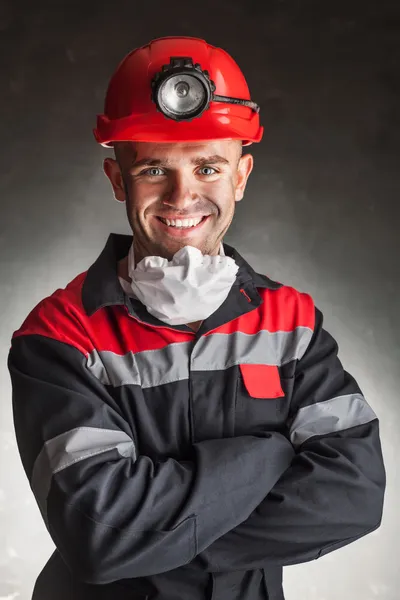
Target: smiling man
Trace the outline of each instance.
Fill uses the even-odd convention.
[[[128,219],[134,235],[135,254],[138,263],[144,256],[158,255],[172,260],[173,255],[182,247],[188,244],[195,246],[204,254],[213,255],[218,254],[221,242],[232,221],[236,202],[242,199],[246,183],[253,166],[253,155],[247,154],[242,157],[242,141],[230,140],[212,140],[204,143],[177,143],[172,145],[167,143],[123,142],[115,144],[116,161],[107,157],[104,167],[113,187],[116,199],[127,204]]]
[[[262,139],[258,105],[252,102],[245,78],[234,60],[224,51],[196,38],[174,37],[155,40],[125,56],[109,83],[104,114],[98,116],[95,137],[100,144],[114,149],[115,158],[106,158],[103,165],[117,200],[125,204],[132,235],[111,234],[104,249],[90,268],[37,304],[13,336],[8,365],[12,379],[14,424],[21,459],[48,532],[57,547],[35,583],[33,600],[283,600],[282,567],[316,559],[377,530],[381,521],[386,481],[377,417],[354,378],[342,368],[335,339],[323,327],[323,316],[309,295],[254,271],[236,249],[223,242],[253,167],[253,157],[241,149]]]
[[[171,261],[176,252],[187,245],[197,248],[204,255],[214,256],[220,253],[222,240],[234,216],[235,204],[243,198],[246,183],[253,166],[253,158],[251,154],[242,155],[242,142],[235,140],[213,140],[203,143],[177,143],[119,142],[114,145],[116,160],[106,158],[104,164],[104,169],[110,180],[117,200],[126,203],[127,215],[133,234],[134,266],[147,256],[161,256]],[[128,255],[119,261],[118,274],[129,283],[133,282],[128,273]],[[186,324],[197,332],[202,320]]]

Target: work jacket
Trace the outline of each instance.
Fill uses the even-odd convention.
[[[377,529],[381,521],[386,480],[377,417],[354,379],[339,362],[337,341],[323,329],[323,318],[310,295],[256,273],[234,248],[224,243],[224,253],[235,260],[240,270],[225,302],[194,331],[185,325],[170,326],[151,315],[140,301],[124,292],[118,277],[117,262],[128,254],[132,236],[111,234],[101,254],[89,269],[36,305],[13,336],[7,362],[12,382],[12,403],[16,436],[22,463],[46,527],[56,548],[34,585],[33,600],[282,600],[282,567],[319,558]]]

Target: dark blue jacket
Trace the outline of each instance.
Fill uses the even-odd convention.
[[[111,234],[101,255],[89,269],[39,303],[13,335],[8,364],[12,382],[14,423],[22,464],[56,550],[37,579],[33,600],[146,600],[282,600],[282,567],[315,559],[356,540],[380,527],[386,481],[377,418],[353,377],[344,370],[337,356],[338,344],[322,327],[322,315],[309,295],[255,273],[234,248],[224,244],[225,253],[240,265],[236,281],[223,305],[204,322],[197,333],[185,325],[171,327],[151,316],[143,305],[123,292],[117,276],[117,261],[127,254],[133,237]]]

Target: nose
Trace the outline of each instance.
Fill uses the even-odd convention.
[[[198,194],[193,190],[187,177],[180,173],[175,173],[171,180],[168,190],[163,199],[163,204],[174,207],[176,209],[184,209],[190,208],[193,203],[198,200]]]

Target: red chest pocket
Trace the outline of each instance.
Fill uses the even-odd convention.
[[[254,398],[277,398],[285,395],[282,389],[278,367],[275,365],[251,364],[240,364],[239,367],[244,384],[249,395]]]

